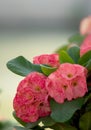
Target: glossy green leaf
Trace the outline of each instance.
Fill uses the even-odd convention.
[[[33,129],[29,129],[19,126],[15,126],[15,128],[14,126],[15,130],[31,130]]]
[[[40,119],[35,122],[32,122],[28,123],[25,125],[27,129],[28,127],[30,129],[31,127],[31,129],[39,125],[39,124],[41,120]]]
[[[58,123],[54,125],[50,128],[53,128],[55,130],[78,130],[76,128],[69,125],[67,125],[62,123]]]
[[[89,51],[83,55],[79,60],[78,62],[80,65],[87,66],[89,60],[91,60],[91,51]]]
[[[36,71],[42,73],[41,66],[37,64],[32,64],[31,62],[31,72]]]
[[[38,125],[39,125],[40,122],[42,122],[42,124],[46,127],[54,125],[56,123],[51,117],[47,116],[42,118],[41,118],[37,121],[33,123],[27,123],[26,128],[32,128]]]
[[[37,126],[40,122],[39,119],[38,121],[29,123],[26,124],[25,127],[30,129],[31,127],[31,129]]]
[[[7,65],[8,69],[15,73],[16,74],[23,76],[25,76],[29,74],[31,72],[35,71],[42,72],[41,69],[40,65],[33,64],[26,59],[22,56],[18,56],[20,57],[17,57],[9,61],[8,61]]]
[[[41,67],[42,72],[46,75],[48,76],[50,74],[56,70],[58,68],[55,68],[43,65],[40,65]]]
[[[41,122],[42,122],[44,126],[51,126],[55,124],[56,123],[51,117],[47,116],[48,117],[41,118]]]
[[[86,66],[85,67],[89,70],[87,71],[91,71],[91,58],[86,64]]]
[[[68,52],[69,56],[72,58],[75,63],[78,63],[78,61],[80,57],[80,48],[78,46],[74,46],[70,48],[69,47]]]
[[[65,101],[64,103],[60,104],[59,104],[53,100],[51,100],[51,105],[50,103],[51,107],[51,111],[52,109],[51,116],[55,121],[60,122],[65,122],[69,120],[70,118],[71,120],[71,118],[76,111],[76,110],[80,109],[84,102],[84,99],[83,98],[79,98],[71,101]]]
[[[14,117],[20,124],[29,129],[32,128],[33,128],[39,124],[41,120],[39,119],[38,121],[29,123],[24,122],[19,118],[17,117],[15,112],[13,112],[13,115]]]
[[[79,45],[82,43],[85,37],[85,36],[79,34],[79,33],[77,34],[76,34],[72,36],[68,39],[69,43],[75,43]]]
[[[55,52],[56,53],[61,54],[59,53],[63,50],[66,51],[68,47],[68,43],[67,45],[64,45],[58,48]]]
[[[91,130],[91,111],[88,112],[83,115],[82,116],[80,119],[79,124],[80,130]]]
[[[74,64],[74,62],[72,58],[70,57],[66,51],[61,51],[60,54],[60,63],[70,63]]]
[[[91,93],[89,93],[85,96],[85,100],[84,103],[87,103],[90,99],[91,101]]]
[[[24,122],[19,118],[17,117],[15,111],[13,112],[13,116],[21,125],[26,126],[28,124]]]

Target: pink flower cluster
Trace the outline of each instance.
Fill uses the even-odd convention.
[[[90,34],[91,32],[91,16],[86,16],[88,17],[83,18],[80,23],[80,33],[81,35]]]
[[[36,64],[43,64],[48,65],[54,67],[58,67],[60,64],[59,59],[59,55],[57,54],[49,54],[51,55],[47,54],[42,55],[38,56],[37,56],[33,58],[33,63]]]
[[[55,54],[50,54],[52,55],[43,55],[35,57],[34,58],[34,63],[43,64],[47,64],[53,66],[53,63],[57,68],[57,70],[49,75],[48,77],[41,73],[37,72],[33,72],[28,75],[19,83],[15,97],[13,102],[13,106],[17,116],[18,117],[25,122],[33,122],[37,121],[40,117],[42,117],[50,115],[51,111],[49,102],[51,101],[48,99],[53,98],[56,102],[61,103],[62,103],[66,100],[69,100],[76,99],[76,98],[84,96],[87,91],[87,86],[86,81],[87,71],[85,67],[75,64],[66,63],[62,64],[60,64],[59,60],[59,56]]]
[[[91,34],[87,35],[80,47],[80,54],[81,56],[87,52],[91,50]]]
[[[87,52],[91,50],[91,16],[86,16],[88,17],[83,18],[80,23],[80,34],[85,36],[85,38],[82,44],[81,45],[80,50],[80,54],[81,56]]]
[[[83,67],[79,65],[75,64],[66,63],[62,64],[61,64],[59,68],[57,69],[58,70],[49,75],[49,77],[47,79],[46,84],[47,84],[46,86],[50,96],[55,99],[55,101],[59,103],[63,103],[65,99],[69,100],[69,101],[73,99],[77,99],[76,98],[84,96],[87,91],[87,87],[86,80],[87,70]]]
[[[46,78],[47,77],[42,74],[37,72],[33,72],[31,73],[22,80],[18,86],[16,95],[15,96],[13,103],[13,106],[15,110],[17,117],[18,117],[24,121],[25,122],[34,122],[40,117],[46,116],[50,114],[50,110],[48,98],[48,93],[45,87]]]

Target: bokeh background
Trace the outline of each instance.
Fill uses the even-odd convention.
[[[34,56],[42,54],[48,54],[52,53],[57,49],[62,46],[62,45],[67,43],[67,39],[72,35],[78,32],[79,32],[79,26],[81,19],[89,15],[91,15],[91,1],[89,0],[0,0],[0,87],[2,91],[0,95],[0,116],[8,120],[15,121],[12,115],[13,110],[13,106],[12,104],[14,96],[15,95],[17,86],[20,81],[23,77],[16,75],[8,70],[6,66],[6,63],[10,60],[18,56],[22,55],[26,58],[31,61]]]

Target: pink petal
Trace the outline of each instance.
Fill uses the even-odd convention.
[[[58,67],[60,63],[59,60],[59,55],[57,54],[43,54],[45,55],[40,55],[33,58],[33,63],[36,64],[43,64],[48,65],[54,67]]]

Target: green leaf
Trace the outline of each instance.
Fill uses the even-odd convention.
[[[85,37],[85,36],[79,34],[79,33],[77,34],[76,34],[72,36],[68,39],[69,43],[75,43],[79,45],[82,43]]]
[[[89,60],[91,60],[91,51],[89,51],[86,53],[81,57],[80,58],[78,62],[80,65],[86,66],[87,65]]]
[[[37,126],[38,126],[39,122],[39,120],[37,121],[32,123],[31,121],[31,123],[27,123],[25,126],[25,127],[30,129],[31,127],[31,129]]]
[[[31,62],[31,72],[36,71],[42,73],[41,66],[37,64],[32,64]]]
[[[20,118],[17,117],[15,112],[13,112],[13,115],[16,120],[22,125],[28,129],[33,128],[38,126],[41,121],[44,125],[45,126],[51,126],[55,124],[55,121],[50,117],[49,116],[41,118],[35,122],[31,123],[33,122],[29,123],[27,123],[23,122]]]
[[[80,48],[78,46],[74,46],[70,48],[69,47],[68,52],[69,56],[72,58],[75,63],[78,63],[78,61],[80,57]]]
[[[58,68],[55,68],[43,65],[40,65],[41,67],[42,72],[46,75],[48,76],[49,75],[57,69]]]
[[[23,76],[25,76],[29,74],[31,72],[35,71],[42,72],[41,69],[40,65],[33,64],[26,59],[22,56],[18,56],[20,57],[17,57],[9,61],[8,61],[7,65],[8,69],[15,73],[16,74]]]
[[[30,128],[28,129],[33,128],[37,126],[38,126],[39,122],[40,124],[40,119],[35,122],[27,123],[26,126],[25,124],[26,128]]]
[[[12,130],[14,124],[10,121],[6,120],[0,120],[0,130]]]
[[[72,58],[70,57],[66,51],[61,51],[60,54],[60,63],[70,63],[74,64],[74,62]]]
[[[56,123],[51,117],[47,116],[42,118],[41,118],[37,121],[33,123],[27,123],[26,128],[34,128],[34,127],[39,125],[40,122],[42,122],[45,127],[51,126],[55,124]]]
[[[51,111],[52,109],[51,116],[55,121],[60,122],[65,122],[69,120],[70,118],[71,120],[71,118],[76,111],[76,110],[80,109],[84,102],[84,98],[80,98],[70,101],[65,101],[64,103],[60,104],[59,104],[53,100],[51,100],[51,105],[50,103],[51,107]]]
[[[15,111],[13,113],[14,118],[21,124],[21,125],[30,130],[30,128],[33,129],[31,128],[37,127],[41,120],[42,119],[40,119],[35,122],[28,123],[24,122],[19,118],[17,117]],[[25,129],[24,128],[24,130],[25,130]]]
[[[88,102],[90,99],[91,101],[91,93],[88,93],[85,97],[84,104]]]
[[[13,116],[21,125],[26,126],[28,124],[24,122],[19,118],[17,117],[15,111],[13,112]]]
[[[63,46],[58,48],[55,52],[56,53],[61,54],[59,53],[63,50],[66,51],[68,47],[68,43],[67,45],[63,45]]]
[[[91,111],[89,112],[88,112],[83,115],[82,116],[80,119],[79,124],[80,130],[91,130]]]
[[[41,120],[44,126],[51,126],[55,124],[56,123],[51,117],[47,116],[48,117],[41,118]]]
[[[89,70],[87,71],[91,71],[91,58],[87,63],[85,67]]]
[[[69,125],[67,125],[62,123],[58,123],[54,125],[50,128],[53,128],[55,130],[78,130],[76,128]]]
[[[33,129],[29,129],[22,127],[18,126],[14,126],[15,130],[31,130]]]

